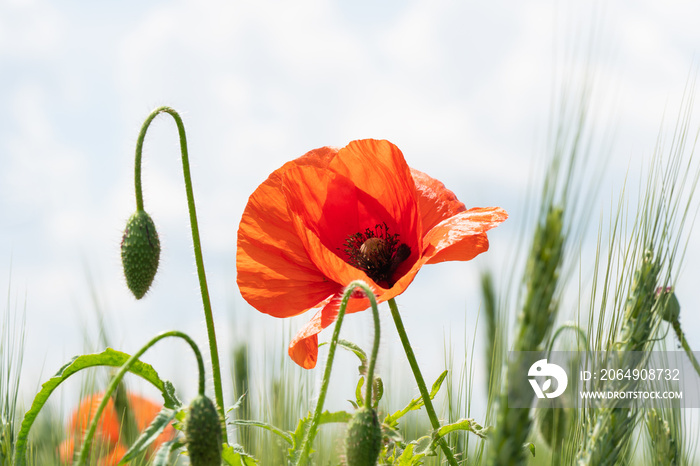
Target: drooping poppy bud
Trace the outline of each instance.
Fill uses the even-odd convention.
[[[376,411],[375,409],[364,407],[357,410],[348,424],[345,441],[346,459],[347,466],[375,466],[381,449],[381,438],[382,440],[381,428]]]
[[[122,264],[128,287],[137,299],[141,299],[150,288],[158,268],[160,252],[160,243],[153,220],[144,210],[137,210],[129,219],[122,238],[121,247]]]
[[[218,412],[213,402],[204,395],[199,395],[190,403],[185,425],[185,437],[191,466],[220,466],[222,459],[222,428]]]

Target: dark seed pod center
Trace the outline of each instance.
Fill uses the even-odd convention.
[[[394,285],[395,281],[393,277],[399,265],[411,255],[411,249],[407,244],[399,242],[399,234],[390,234],[388,226],[384,223],[376,225],[373,229],[368,228],[364,231],[349,235],[345,241],[343,250],[347,256],[346,261],[355,267],[362,270],[378,285],[389,288]]]

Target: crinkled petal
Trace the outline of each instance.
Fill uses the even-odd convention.
[[[459,201],[454,193],[445,187],[443,183],[416,169],[411,169],[411,174],[415,183],[417,195],[418,206],[422,222],[422,233],[424,236],[436,225],[442,221],[466,210],[465,204]]]
[[[475,208],[457,214],[439,223],[429,231],[425,238],[425,248],[422,257],[430,264],[454,260],[464,261],[473,259],[479,254],[488,250],[488,239],[485,233],[507,219],[507,214],[503,209],[495,207]]]
[[[296,166],[325,167],[338,151],[328,148],[322,148],[310,152],[273,172],[267,180],[260,185],[250,197],[242,217],[238,233],[237,268],[238,272],[237,281],[242,295],[247,302],[260,311],[278,317],[288,317],[296,315],[316,306],[339,289],[338,284],[331,281],[311,261],[301,240],[298,236],[291,220],[282,188],[282,178],[285,172]]]

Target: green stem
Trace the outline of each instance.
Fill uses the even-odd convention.
[[[685,337],[678,319],[673,319],[672,325],[677,336],[681,344],[692,364],[699,376],[700,374],[700,365],[695,357],[693,352],[688,343]]]
[[[310,426],[306,432],[303,442],[301,452],[295,464],[298,466],[305,464],[308,458],[322,412],[329,383],[333,361],[339,337],[340,330],[349,299],[356,288],[360,288],[365,294],[370,301],[374,315],[375,329],[375,336],[373,349],[368,371],[368,378],[373,377],[374,369],[378,348],[379,330],[378,326],[379,322],[378,311],[375,295],[367,284],[359,279],[350,283],[345,289],[341,302],[329,349],[327,361],[317,402]],[[371,388],[372,383],[370,382],[367,392],[369,397],[369,403],[371,403]]]
[[[433,429],[437,431],[441,426],[433,406],[429,393],[410,343],[397,306],[394,297],[388,301],[395,324],[404,349],[416,381]],[[454,466],[458,465],[457,461],[445,440],[441,437],[438,442],[450,465]]]
[[[93,437],[96,431],[98,422],[113,393],[125,375],[144,353],[159,341],[168,337],[175,337],[184,339],[190,346],[195,354],[197,360],[199,372],[199,380],[198,389],[200,395],[204,394],[205,382],[204,364],[201,353],[195,342],[185,333],[178,331],[168,331],[160,334],[153,338],[137,352],[128,359],[120,368],[111,380],[98,407],[85,435],[76,464],[80,466],[84,465],[91,447]]]
[[[374,373],[380,342],[380,322],[377,304],[376,303],[376,299],[368,286],[367,288],[369,292],[365,289],[365,293],[369,298],[372,305],[374,330],[374,340],[368,368],[366,383],[367,385],[365,397],[365,407],[370,408],[372,407],[372,391],[374,383]]]
[[[137,141],[135,161],[135,189],[137,210],[143,210],[143,198],[141,184],[141,161],[143,144],[148,127],[157,115],[161,113],[168,113],[175,119],[179,135],[183,169],[193,243],[207,330],[212,368],[216,402],[222,421],[223,436],[224,442],[228,442],[225,424],[225,417],[220,365],[213,317],[204,267],[190,172],[186,136],[183,122],[178,113],[170,107],[159,107],[150,114],[142,125]]]

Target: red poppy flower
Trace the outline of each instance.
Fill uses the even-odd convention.
[[[315,368],[318,349],[317,333],[335,321],[344,287],[356,279],[365,280],[376,294],[379,303],[403,293],[423,265],[452,260],[469,260],[488,249],[487,231],[505,220],[508,216],[503,209],[495,207],[467,209],[442,183],[421,172],[408,167],[400,150],[386,140],[357,140],[340,149],[325,147],[311,151],[276,170],[252,194],[244,211],[238,232],[237,261],[237,281],[243,298],[259,311],[277,317],[292,317],[313,308],[320,308],[308,324],[298,333],[289,346],[289,356],[304,368]],[[368,299],[354,296],[348,304],[347,313],[358,312],[369,307]]]
[[[96,433],[95,443],[101,446],[101,450],[104,454],[97,463],[101,466],[116,466],[127,451],[127,447],[119,441],[120,431],[120,418],[111,398],[102,413]],[[104,393],[98,393],[87,396],[83,399],[78,407],[72,414],[68,427],[71,436],[62,443],[59,449],[59,453],[63,464],[68,464],[72,462],[76,444],[80,444],[82,436],[87,429],[101,402]],[[130,407],[133,413],[139,431],[143,431],[160,412],[162,406],[148,399],[129,392],[128,397]],[[149,451],[153,452],[163,443],[175,437],[175,430],[170,424],[150,446]]]

